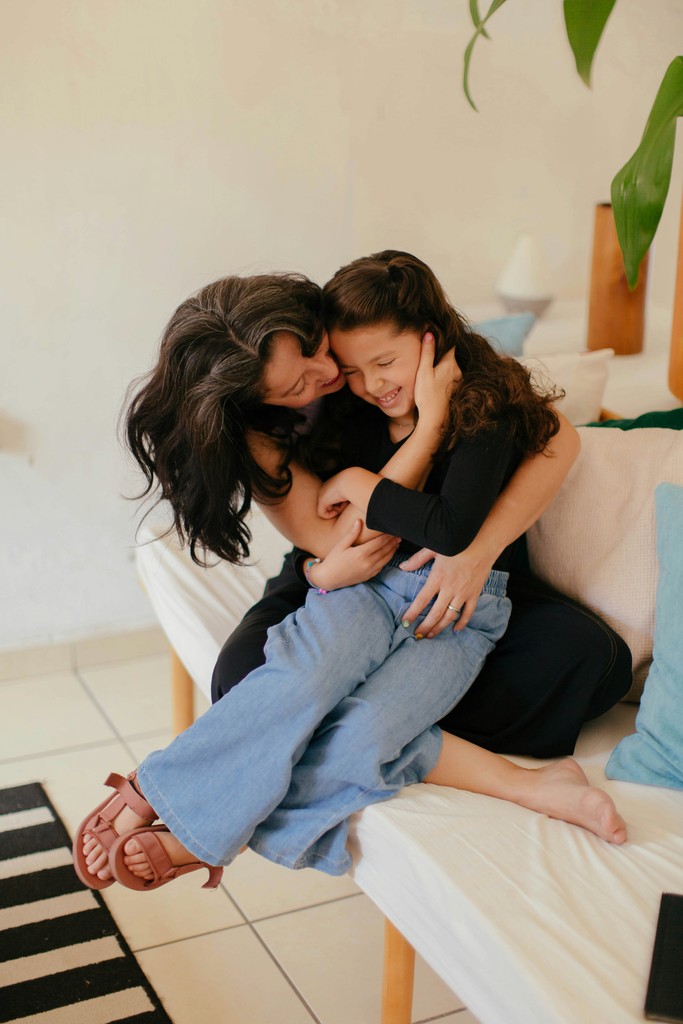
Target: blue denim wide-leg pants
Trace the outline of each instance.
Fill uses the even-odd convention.
[[[351,865],[346,843],[348,816],[366,805],[389,798],[405,786],[422,780],[437,763],[442,735],[434,723],[454,706],[467,690],[508,622],[510,606],[505,594],[507,573],[492,571],[468,627],[458,633],[446,630],[430,641],[417,642],[414,636],[427,609],[408,631],[400,622],[425,581],[430,566],[409,574],[397,568],[399,555],[371,582],[321,595],[311,590],[305,606],[268,631],[265,665],[250,674],[165,749],[149,756],[137,770],[141,790],[171,831],[194,855],[212,864],[228,864],[246,843],[266,857],[291,867],[312,866],[331,874],[341,874]]]

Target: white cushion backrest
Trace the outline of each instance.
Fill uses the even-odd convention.
[[[661,481],[683,484],[683,431],[659,428],[624,430],[613,428],[583,428],[579,428],[582,446],[580,455],[552,504],[527,534],[531,568],[538,576],[598,613],[626,639],[633,656],[633,686],[626,699],[639,700],[652,657],[657,567],[655,532],[654,488]]]

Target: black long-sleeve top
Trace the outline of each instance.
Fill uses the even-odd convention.
[[[380,481],[373,492],[368,506],[366,519],[367,527],[402,537],[401,552],[409,554],[424,546],[444,555],[453,555],[467,547],[475,537],[500,492],[505,486],[519,464],[523,454],[511,440],[506,425],[502,424],[470,440],[459,441],[448,455],[435,463],[422,492],[412,490],[385,478]],[[357,465],[377,473],[404,441],[394,444],[389,437],[387,420],[379,410],[367,405],[368,412],[354,417],[354,421],[343,440],[343,462],[345,466]],[[504,550],[494,564],[495,569],[509,570],[515,547],[514,543]]]

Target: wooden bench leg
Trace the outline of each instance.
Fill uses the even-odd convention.
[[[384,960],[382,998],[382,1024],[410,1024],[412,1015],[415,951],[403,936],[387,918],[385,921]]]
[[[194,720],[194,684],[189,674],[172,647],[170,652],[171,660],[172,710],[172,722],[174,734],[178,735],[192,724]]]

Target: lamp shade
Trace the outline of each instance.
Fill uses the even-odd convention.
[[[548,267],[548,259],[543,246],[539,239],[534,236],[526,234],[519,238],[496,284],[496,291],[506,309],[511,312],[530,311],[539,316],[547,309],[553,298]]]

